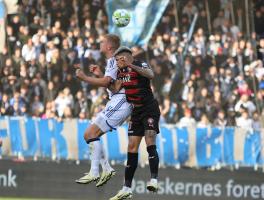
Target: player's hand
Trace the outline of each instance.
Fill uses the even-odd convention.
[[[86,76],[84,72],[80,69],[77,69],[75,72],[77,78],[82,79],[80,80],[84,80]]]
[[[114,92],[114,93],[119,91],[121,89],[122,85],[122,81],[120,80],[116,80],[111,84],[110,85],[108,89],[110,89],[110,91]]]
[[[93,65],[93,64],[89,66],[89,71],[95,75],[98,76],[102,76],[103,73],[102,72],[99,66],[97,65]]]
[[[119,88],[119,91],[122,86],[123,81],[121,80],[117,80],[115,81],[116,83],[116,87]]]
[[[131,61],[129,61],[127,57],[124,57],[124,61],[126,65],[126,66],[130,66],[132,64]]]

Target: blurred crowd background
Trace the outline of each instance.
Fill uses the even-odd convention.
[[[181,126],[193,125],[198,127],[215,126],[236,126],[258,130],[263,127],[264,103],[264,2],[260,0],[250,0],[249,12],[246,12],[245,1],[236,0],[232,1],[222,0],[205,1],[201,0],[185,0],[175,2],[171,1],[159,23],[148,45],[141,47],[134,46],[133,50],[137,58],[147,60],[155,72],[155,77],[152,82],[152,89],[159,102],[161,111],[161,122],[177,124]],[[7,22],[7,44],[4,50],[0,55],[0,116],[28,116],[39,117],[43,119],[56,118],[60,120],[68,118],[92,119],[103,107],[108,99],[104,88],[97,88],[76,79],[74,67],[82,67],[87,74],[91,75],[88,68],[90,64],[100,65],[104,71],[105,57],[99,52],[99,44],[103,34],[107,34],[108,20],[103,1],[99,0],[21,0],[19,4],[19,14],[9,15]],[[188,38],[188,31],[195,13],[199,14],[192,38]]]

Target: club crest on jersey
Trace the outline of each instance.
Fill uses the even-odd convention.
[[[148,126],[154,128],[154,119],[152,118],[148,118]]]

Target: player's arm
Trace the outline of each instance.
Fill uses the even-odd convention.
[[[153,79],[154,77],[154,73],[151,67],[147,65],[147,67],[142,67],[136,66],[132,64],[131,64],[128,66],[136,71],[141,75],[146,77],[150,79]]]
[[[102,78],[103,76],[104,78],[104,75],[100,68],[100,66],[92,64],[92,65],[89,66],[89,71],[98,77]]]
[[[113,82],[109,85],[109,89],[114,93],[118,92],[121,88],[122,86],[122,81],[120,80],[114,80],[116,81],[111,81]]]
[[[77,69],[76,72],[76,77],[77,77],[81,80],[95,86],[104,87],[108,87],[110,85],[112,78],[108,76],[107,76],[100,78],[91,77],[86,75],[85,74],[81,69]]]

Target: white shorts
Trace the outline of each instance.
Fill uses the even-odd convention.
[[[93,122],[95,124],[100,128],[102,132],[107,132],[117,128],[116,127],[121,125],[131,114],[132,110],[132,105],[126,101],[126,97],[123,95],[114,95],[111,99],[106,105],[105,109],[100,112],[96,117]]]

